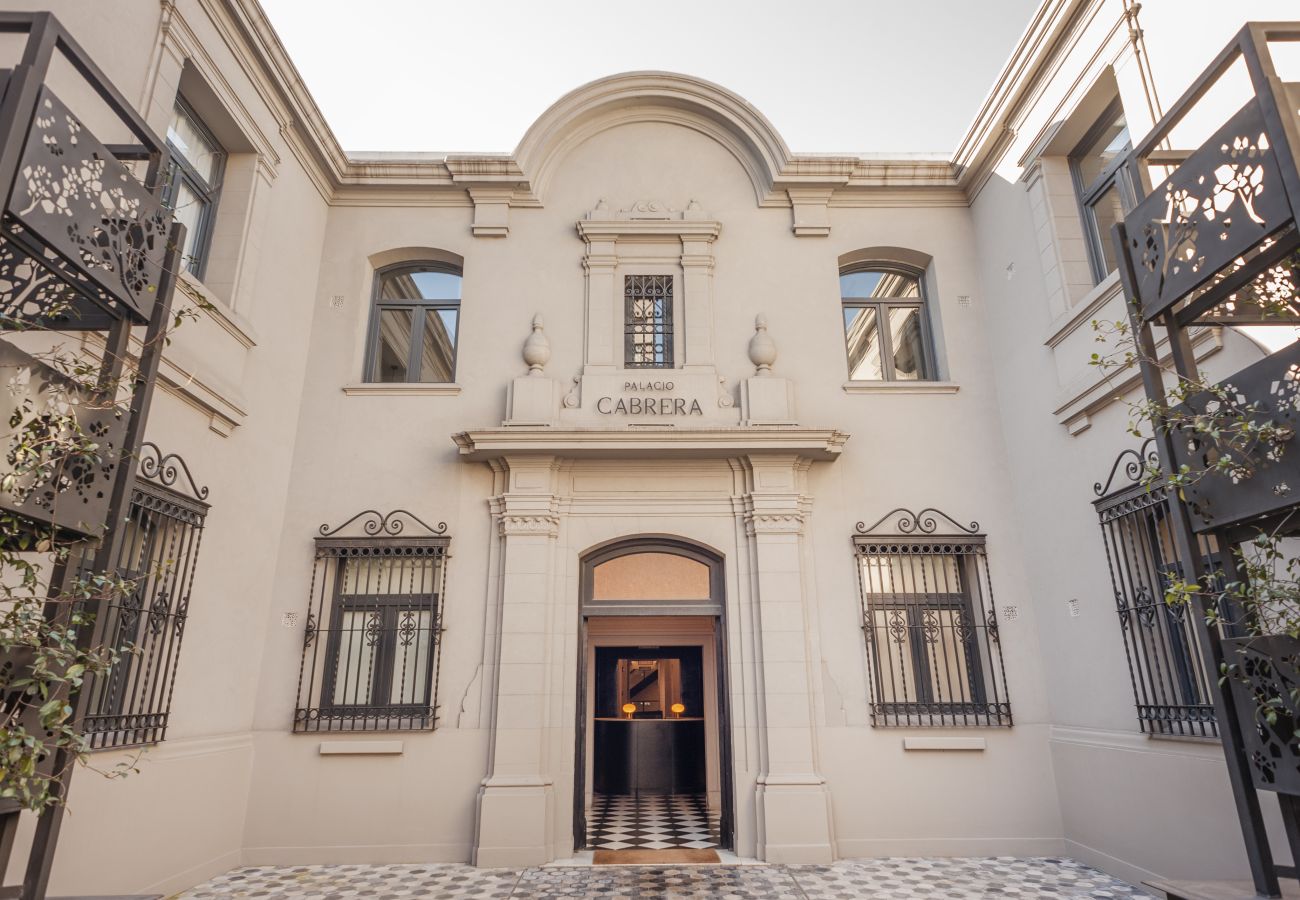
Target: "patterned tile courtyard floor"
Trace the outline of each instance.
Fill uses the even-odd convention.
[[[426,898],[537,898],[601,898],[607,900],[650,898],[713,898],[721,900],[854,900],[861,897],[894,900],[992,898],[1097,898],[1147,898],[1150,894],[1073,860],[1053,858],[1017,858],[891,859],[840,861],[831,865],[746,865],[602,867],[560,866],[539,868],[482,870],[463,865],[351,865],[241,868],[175,896],[184,900],[230,900],[237,897],[273,900],[318,900]]]

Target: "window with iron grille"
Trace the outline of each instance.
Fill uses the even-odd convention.
[[[874,726],[1010,726],[1013,721],[1006,689],[999,633],[988,574],[985,539],[976,522],[967,527],[930,508],[917,513],[895,510],[867,529],[860,523],[854,539],[871,675],[871,718]],[[942,534],[938,523],[944,518],[958,531]]]
[[[627,275],[625,279],[625,368],[672,368],[674,364],[673,347],[673,277],[669,275]]]
[[[433,528],[400,509],[385,516],[371,510],[332,530],[323,525],[317,539],[311,594],[305,629],[298,702],[293,727],[296,732],[434,729],[437,716],[437,688],[442,626],[442,602],[449,537],[444,536],[445,523]],[[338,533],[360,521],[365,537],[347,537]],[[426,536],[405,535],[407,520],[427,529]]]
[[[131,587],[97,612],[97,644],[117,651],[117,658],[108,671],[88,682],[84,730],[90,749],[111,749],[152,744],[164,740],[202,533],[209,506],[205,501],[209,490],[195,485],[183,460],[175,454],[162,454],[156,445],[146,442],[141,449],[139,467],[115,567],[118,577]]]
[[[1202,661],[1200,629],[1188,604],[1168,604],[1164,594],[1171,584],[1184,579],[1184,568],[1176,552],[1168,514],[1168,488],[1145,483],[1146,466],[1155,460],[1149,439],[1140,451],[1126,450],[1116,461],[1107,484],[1093,486],[1100,499],[1093,501],[1101,526],[1140,728],[1146,734],[1212,738],[1217,735],[1212,682]],[[1200,546],[1206,571],[1223,572],[1223,561],[1212,536],[1201,535]],[[1112,486],[1120,472],[1126,475],[1118,486]]]

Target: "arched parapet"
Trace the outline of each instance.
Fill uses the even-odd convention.
[[[620,74],[593,81],[565,95],[544,112],[527,131],[513,154],[538,200],[544,200],[547,187],[559,162],[576,146],[595,135],[618,125],[642,122],[664,122],[690,128],[711,137],[731,152],[748,174],[760,204],[769,194],[791,157],[788,147],[772,124],[743,98],[711,82],[684,75],[654,71]]]

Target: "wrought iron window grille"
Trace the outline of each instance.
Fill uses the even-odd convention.
[[[859,521],[854,542],[871,678],[870,715],[874,726],[1009,726],[1013,724],[987,562],[985,539],[977,523],[963,524],[937,510],[928,508],[915,512],[897,508],[869,526]]]
[[[154,744],[165,739],[174,687],[204,525],[209,508],[207,488],[198,486],[183,459],[175,453],[163,454],[155,443],[142,444],[126,525],[115,568],[118,577],[132,587],[130,591],[99,607],[105,646],[119,653],[109,671],[88,683],[83,729],[92,750],[117,749]],[[94,556],[88,552],[74,571],[85,573]]]
[[[1115,459],[1106,482],[1094,484],[1094,505],[1099,518],[1140,728],[1147,735],[1214,738],[1218,735],[1213,698],[1213,684],[1204,667],[1195,612],[1185,604],[1171,605],[1165,601],[1165,592],[1173,582],[1186,578],[1185,567],[1178,558],[1168,513],[1168,488],[1161,483],[1148,484],[1148,474],[1160,467],[1153,440],[1148,438],[1138,450],[1126,449]],[[1206,572],[1224,571],[1215,540],[1207,534],[1199,539]]]
[[[317,538],[293,728],[294,732],[428,730],[436,727],[438,679],[441,655],[442,611],[449,543],[445,522],[433,527],[403,509],[384,514],[368,509],[334,528],[322,524]],[[407,534],[408,524],[419,534]]]
[[[625,280],[625,368],[672,368],[674,364],[673,298],[673,275],[626,275]]]

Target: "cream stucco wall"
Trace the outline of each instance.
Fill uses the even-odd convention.
[[[212,500],[167,741],[145,755],[140,776],[111,782],[79,773],[56,869],[56,893],[172,890],[241,863],[429,861],[532,862],[571,854],[581,557],[628,535],[678,536],[722,556],[738,852],[780,861],[844,856],[1074,854],[1134,881],[1149,874],[1228,877],[1244,867],[1218,747],[1140,736],[1090,491],[1125,441],[1125,409],[1088,369],[1091,317],[1119,313],[1114,283],[1086,284],[1071,197],[1060,181],[1062,148],[1112,87],[1140,133],[1245,19],[1282,17],[1284,4],[1251,0],[1190,37],[1169,0],[1144,3],[1145,45],[1133,43],[1121,0],[1047,2],[1012,67],[1000,80],[953,164],[792,157],[768,122],[724,89],[679,76],[641,75],[584,86],[544,113],[511,158],[344,159],[253,2],[242,0],[107,4],[70,0],[49,5],[161,132],[179,84],[211,108],[234,165],[207,285],[186,284],[219,306],[180,332],[147,436],[184,455]],[[602,199],[613,213],[653,200],[679,211],[691,203],[720,228],[686,302],[710,283],[712,342],[701,370],[727,380],[700,424],[730,424],[730,449],[673,450],[683,427],[652,449],[599,455],[570,447],[464,460],[452,435],[501,426],[533,315],[541,314],[552,351],[544,372],[565,395],[588,360],[589,247],[577,228]],[[316,531],[366,509],[402,509],[449,528],[438,729],[360,738],[402,741],[401,754],[321,756],[319,746],[340,736],[291,733]],[[892,509],[936,507],[984,530],[1015,727],[923,733],[984,738],[983,751],[904,751],[911,730],[873,727],[851,534]],[[360,391],[375,267],[432,253],[463,259],[464,279],[455,388]],[[841,259],[901,247],[898,262],[921,260],[942,382],[931,390],[848,384],[837,276]],[[797,424],[849,434],[841,452],[757,450],[736,422],[758,314],[778,347],[774,375],[793,384]],[[1212,372],[1235,369],[1259,351],[1230,331],[1199,345]],[[654,263],[676,272],[683,246],[665,242]]]

